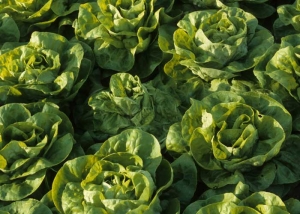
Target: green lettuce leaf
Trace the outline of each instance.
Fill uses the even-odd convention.
[[[0,13],[0,38],[1,36],[0,45],[0,49],[4,42],[19,42],[20,37],[20,33],[17,25],[12,17],[7,14],[3,13]]]
[[[23,37],[32,32],[33,32],[36,27],[40,29],[44,29],[48,27],[55,21],[58,16],[53,13],[51,9],[51,5],[53,1],[44,0],[36,1],[35,0],[25,1],[22,0],[17,2],[12,0],[2,0],[0,7],[0,13],[6,13],[10,15],[16,22],[19,28],[21,36]]]
[[[29,198],[29,199],[18,201],[12,203],[8,205],[1,207],[0,208],[0,213],[8,213],[27,214],[38,214],[42,213],[47,214],[52,214],[52,212],[48,207],[38,200]]]

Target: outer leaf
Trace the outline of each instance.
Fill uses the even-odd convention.
[[[0,12],[0,35],[1,37],[0,48],[4,42],[18,42],[20,38],[20,33],[17,25],[12,17],[7,14],[1,14]]]
[[[285,142],[284,146],[281,151],[279,156],[272,161],[276,164],[276,175],[275,179],[274,184],[293,183],[294,183],[300,180],[299,168],[298,161],[300,161],[298,156],[298,152],[297,152],[300,148],[300,140],[299,136],[291,135]]]
[[[286,206],[288,211],[290,212],[288,213],[295,214],[296,214],[300,208],[300,201],[296,199],[292,198],[289,199],[285,201],[284,202]]]
[[[173,198],[177,197],[179,200],[182,208],[188,205],[193,197],[196,190],[197,184],[197,170],[194,162],[191,156],[187,154],[183,154],[173,162],[171,164],[173,171],[174,177],[173,182],[169,190],[167,190],[164,194],[168,195],[168,197]]]
[[[18,201],[14,202],[9,205],[0,208],[0,210],[3,212],[11,213],[26,214],[40,214],[38,213],[52,214],[52,211],[45,205],[39,201],[38,201],[34,199],[26,199],[28,200]]]

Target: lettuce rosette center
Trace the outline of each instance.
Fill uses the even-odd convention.
[[[222,12],[214,14],[213,15],[204,20],[203,21],[200,25],[198,31],[202,30],[208,40],[209,40],[213,43],[224,43],[230,45],[234,45],[237,39],[241,37],[246,37],[247,35],[247,26],[245,22],[242,18],[229,16],[226,12],[220,13]]]
[[[101,7],[102,11],[103,14],[108,13],[112,14],[112,18],[110,22],[104,23],[106,22],[103,22],[104,26],[113,33],[116,33],[116,35],[125,36],[124,38],[126,38],[126,36],[136,36],[136,32],[138,29],[138,27],[143,26],[144,22],[144,17],[146,13],[145,8],[146,10],[145,5],[143,1],[120,1],[120,2],[115,4],[115,5],[111,3],[107,6],[102,5],[104,6]],[[132,32],[132,34],[129,33]]]
[[[216,105],[212,108],[210,113],[204,111],[204,115],[198,115],[201,117],[207,117],[206,113],[209,114],[213,122],[206,127],[204,123],[201,127],[195,129],[190,140],[191,144],[191,151],[199,164],[204,168],[211,171],[212,161],[215,165],[215,169],[219,170],[224,169],[233,172],[236,170],[245,171],[249,171],[253,166],[257,167],[263,165],[263,163],[269,160],[278,153],[285,138],[285,134],[283,129],[279,123],[273,118],[269,116],[261,114],[250,106],[241,103],[237,103],[223,103]],[[199,153],[199,148],[207,150],[211,150],[213,156],[207,160],[207,152]],[[205,133],[210,132],[209,135]],[[201,120],[206,120],[202,118]]]
[[[24,64],[24,68],[19,68],[21,74],[18,79],[19,84],[48,84],[53,83],[55,79],[58,75],[60,71],[60,65],[61,67],[59,56],[57,52],[49,50],[35,50],[30,48],[25,50],[27,55],[22,60],[23,54],[21,55],[21,59]]]

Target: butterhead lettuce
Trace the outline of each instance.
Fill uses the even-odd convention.
[[[162,142],[166,136],[170,125],[180,120],[182,115],[179,109],[180,101],[174,97],[163,83],[157,83],[153,80],[146,83],[142,83],[139,77],[126,73],[119,73],[111,76],[108,89],[101,90],[95,92],[89,97],[88,102],[90,109],[87,113],[88,117],[82,116],[81,124],[84,125],[86,130],[96,132],[100,135],[107,135],[111,136],[117,134],[126,129],[133,128],[137,128],[149,132]]]
[[[287,208],[285,204],[280,197],[275,194],[268,192],[264,191],[260,191],[252,193],[249,192],[248,186],[240,182],[235,186],[235,189],[231,192],[221,192],[219,193],[213,190],[209,190],[203,193],[199,200],[197,200],[189,205],[184,211],[183,214],[197,214],[212,213],[233,214],[231,213],[240,214],[244,213],[251,214],[268,214],[275,213],[286,214],[290,213]]]
[[[93,46],[97,64],[108,72],[109,76],[117,72],[129,72],[140,77],[146,77],[152,73],[162,59],[162,54],[157,43],[157,29],[160,21],[160,17],[164,15],[164,8],[155,9],[155,0],[104,0],[99,0],[96,2],[82,4],[79,9],[78,19],[74,22],[75,33],[78,38],[85,41]]]
[[[58,172],[54,180],[52,188],[52,195],[54,203],[60,213],[105,213],[109,214],[122,213],[147,213],[152,214],[157,213],[161,213],[162,209],[159,197],[163,190],[170,186],[172,182],[172,169],[170,164],[166,160],[162,159],[160,145],[156,138],[148,133],[135,129],[130,129],[124,131],[118,135],[113,136],[103,143],[99,151],[92,155],[82,156],[66,162]]]
[[[299,34],[295,34],[280,38],[282,43],[272,45],[266,52],[254,69],[254,73],[261,87],[269,90],[273,92],[279,96],[285,106],[293,116],[293,128],[296,130],[300,130],[298,123],[299,119],[299,114],[300,90],[299,84],[300,70],[299,56],[300,52],[300,38]]]
[[[296,34],[300,32],[300,26],[299,22],[300,16],[300,2],[299,0],[295,0],[293,4],[285,4],[278,6],[277,10],[278,16],[278,18],[274,21],[273,25],[274,33],[276,39],[280,40],[280,38],[291,34]]]
[[[183,2],[192,4],[196,6],[200,9],[214,9],[221,8],[229,6],[230,7],[238,7],[252,14],[258,18],[262,19],[271,16],[276,10],[272,5],[268,4],[268,0],[180,0]]]
[[[188,79],[195,75],[206,81],[210,81],[217,78],[228,79],[235,77],[244,71],[246,72],[255,66],[258,60],[273,42],[273,36],[268,30],[258,24],[257,18],[239,8],[233,7],[228,7],[218,10],[203,10],[192,12],[187,14],[177,23],[177,27],[169,25],[164,25],[159,28],[159,36],[158,40],[160,48],[165,52],[172,55],[171,59],[164,65],[164,72],[175,79]]]
[[[45,178],[47,170],[61,163],[67,158],[71,151],[75,142],[73,137],[74,131],[71,123],[67,116],[57,108],[55,104],[38,102],[40,103],[20,104],[17,103],[7,104],[0,107],[0,197],[1,201],[13,201],[22,199],[32,194],[38,189]]]
[[[17,24],[20,31],[22,37],[32,32],[35,27],[41,28],[43,29],[49,26],[54,22],[57,17],[51,10],[51,5],[54,0],[31,0],[27,1],[23,0],[18,1],[10,0],[2,0],[0,6],[0,13],[6,13],[13,17]]]
[[[191,107],[187,110],[183,116],[182,121],[171,126],[166,141],[166,148],[172,153],[179,154],[187,152],[191,154],[198,165],[200,166],[201,178],[204,183],[211,188],[217,188],[243,181],[250,186],[251,190],[265,189],[271,185],[275,178],[276,169],[275,165],[269,162],[273,158],[278,154],[287,137],[291,132],[291,116],[281,103],[264,94],[252,92],[237,93],[226,91],[219,91],[211,94],[200,100],[192,100]]]
[[[86,80],[93,66],[94,59],[89,46],[76,42],[69,41],[64,37],[57,34],[46,32],[33,32],[30,40],[27,44],[21,43],[6,43],[2,46],[0,58],[0,92],[1,96],[0,103],[23,102],[31,102],[43,100],[51,101],[56,103],[68,101],[72,100],[80,88]]]

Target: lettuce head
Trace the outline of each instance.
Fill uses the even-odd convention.
[[[94,51],[98,65],[106,71],[108,76],[118,72],[129,72],[140,77],[146,77],[152,73],[162,59],[162,54],[159,48],[156,40],[157,36],[157,30],[161,16],[165,15],[163,7],[156,10],[155,4],[156,0],[136,0],[132,1],[128,0],[98,0],[97,3],[93,2],[80,5],[78,17],[74,24],[75,29],[75,33],[78,39],[83,40],[94,47]]]
[[[300,130],[299,121],[300,115],[299,111],[300,99],[300,65],[299,61],[300,57],[300,34],[294,34],[280,38],[282,43],[272,45],[266,52],[254,69],[254,73],[261,87],[271,91],[278,95],[282,101],[282,102],[292,115],[293,117],[293,126],[294,130]]]
[[[293,4],[285,4],[278,6],[277,10],[278,18],[274,21],[273,26],[275,38],[278,40],[282,37],[292,34],[296,34],[300,32],[300,26],[299,22],[300,16],[300,2],[299,0],[295,0]]]
[[[270,162],[280,151],[286,139],[291,134],[292,124],[291,126],[292,117],[282,104],[270,97],[264,94],[256,92],[251,92],[237,93],[226,91],[219,91],[211,94],[200,100],[192,100],[191,106],[185,113],[181,121],[171,126],[166,141],[166,149],[175,155],[187,152],[191,154],[196,162],[200,167],[201,180],[210,188],[217,188],[243,181],[250,186],[251,191],[263,190],[269,187],[274,181],[276,174],[276,165]]]
[[[94,92],[88,99],[89,110],[82,118],[81,123],[79,118],[79,124],[84,127],[87,131],[98,133],[98,135],[105,135],[112,136],[117,134],[126,129],[133,128],[137,128],[149,132],[162,142],[166,136],[170,125],[180,120],[182,116],[181,112],[179,110],[180,102],[169,90],[169,88],[162,83],[158,83],[153,80],[143,84],[138,76],[133,76],[128,73],[119,73],[111,76],[108,89],[99,90]]]
[[[256,17],[261,19],[266,18],[272,15],[276,10],[272,5],[268,4],[268,0],[181,0],[182,2],[191,4],[196,6],[200,9],[214,9],[228,7],[238,7],[252,14]]]
[[[228,192],[220,192],[212,190],[209,190],[203,193],[199,199],[192,203],[184,210],[183,214],[197,214],[212,213],[229,214],[233,213],[238,214],[246,213],[249,214],[267,214],[276,213],[285,214],[289,214],[288,209],[286,205],[278,195],[268,192],[264,191],[260,191],[252,193],[249,192],[249,187],[241,182],[239,182],[232,191],[228,190]]]
[[[93,155],[85,155],[66,162],[60,169],[54,179],[52,187],[52,193],[53,201],[57,209],[61,213],[105,213],[109,214],[122,213],[126,214],[140,213],[157,214],[162,212],[161,202],[159,197],[164,190],[171,185],[173,179],[171,166],[168,161],[162,159],[160,144],[154,136],[146,132],[136,129],[130,129],[110,138],[102,144],[99,150]]]
[[[165,73],[174,78],[179,79],[188,79],[195,75],[206,81],[210,81],[217,78],[228,79],[232,78],[238,75],[243,71],[247,72],[256,65],[257,61],[274,41],[272,34],[266,29],[258,24],[257,18],[237,7],[226,7],[222,9],[202,10],[192,12],[187,14],[177,23],[177,27],[169,25],[162,25],[159,29],[159,35],[158,42],[162,51],[169,54],[171,58],[164,66]]]
[[[70,155],[74,142],[74,131],[71,123],[67,116],[59,110],[57,106],[51,103],[38,102],[38,103],[21,104],[15,103],[7,104],[0,107],[0,178],[0,200],[5,201],[14,201],[22,199],[32,194],[38,189],[45,178],[47,170],[63,162]]]
[[[43,100],[51,101],[57,103],[68,101],[72,100],[88,77],[90,72],[93,67],[94,62],[92,50],[88,46],[78,42],[69,41],[64,37],[55,33],[43,32],[33,32],[29,43],[6,43],[2,46],[0,58],[0,103],[25,102],[33,102]]]

